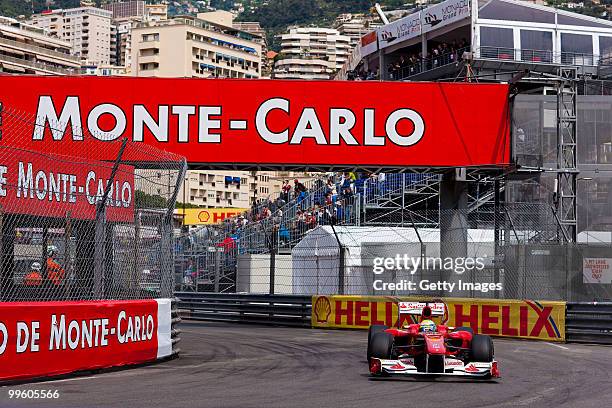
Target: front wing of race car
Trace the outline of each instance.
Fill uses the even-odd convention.
[[[444,372],[432,372],[418,371],[413,359],[409,358],[405,358],[394,360],[371,358],[370,365],[370,373],[375,376],[416,376],[423,375],[430,376],[434,375],[439,376],[456,376],[487,379],[488,378],[500,378],[500,374],[498,364],[495,360],[489,363],[483,362],[472,362],[465,364],[460,360],[446,357],[444,361]]]

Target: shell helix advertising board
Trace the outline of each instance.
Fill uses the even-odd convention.
[[[183,225],[204,225],[217,224],[228,218],[235,217],[249,210],[246,208],[190,208],[184,209],[180,208],[174,211],[177,214],[184,217]]]
[[[552,341],[565,341],[565,313],[566,303],[559,301],[476,299],[446,298],[440,300],[446,305],[444,315],[435,319],[439,323],[454,327],[469,326],[477,333],[495,336],[537,339]],[[401,325],[418,322],[420,316],[398,315],[398,301],[424,300],[412,297],[327,295],[329,296],[312,296],[312,328],[323,328],[367,329],[370,325],[381,324],[392,326]]]

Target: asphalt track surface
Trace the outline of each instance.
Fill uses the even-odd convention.
[[[170,361],[137,368],[0,388],[0,407],[54,407],[183,408],[224,407],[232,408],[303,407],[313,408],[362,407],[612,407],[612,347],[574,344],[555,344],[543,342],[495,339],[496,357],[499,361],[503,379],[493,382],[472,382],[447,378],[433,380],[397,379],[370,379],[365,359],[366,333],[361,331],[318,330],[197,322],[182,323],[181,357]],[[60,397],[56,400],[10,400],[7,393],[10,389],[59,390]]]

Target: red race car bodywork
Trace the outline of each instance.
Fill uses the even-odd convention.
[[[435,331],[421,331],[419,322],[395,328],[389,328],[385,326],[370,326],[368,338],[368,358],[371,374],[375,376],[398,375],[443,375],[466,376],[476,378],[499,378],[500,374],[498,364],[493,355],[493,343],[489,336],[474,334],[471,328],[460,327],[455,328],[440,324],[436,326]],[[444,303],[420,302],[399,302],[399,314],[419,314],[421,321],[444,315],[446,310]]]

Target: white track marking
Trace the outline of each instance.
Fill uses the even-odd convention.
[[[549,342],[545,342],[545,343],[555,347],[560,348],[565,350],[569,350],[569,348],[568,347],[553,343]]]

